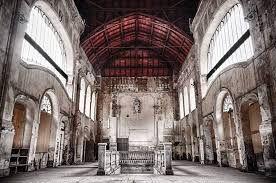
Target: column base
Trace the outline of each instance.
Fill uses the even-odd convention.
[[[103,170],[99,170],[98,168],[97,175],[102,176],[106,175],[106,172]]]
[[[9,176],[10,172],[10,169],[8,168],[4,169],[0,169],[0,177],[4,177]]]
[[[199,156],[196,156],[193,158],[193,162],[200,162],[200,160]]]
[[[211,165],[215,164],[214,161],[215,160],[205,160],[205,164],[207,165]]]
[[[174,175],[173,170],[171,169],[167,170],[165,172],[166,175]]]

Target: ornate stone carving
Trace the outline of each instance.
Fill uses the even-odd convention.
[[[62,22],[63,20],[63,12],[60,10],[58,14],[59,18],[59,21]]]
[[[136,97],[133,102],[133,108],[134,114],[142,113],[141,112],[141,101],[137,98],[139,97]]]
[[[257,6],[254,4],[250,3],[248,11],[248,14],[245,16],[245,20],[250,22],[256,18],[257,14]]]
[[[16,20],[20,22],[19,23],[23,24],[28,22],[28,20],[23,13],[19,12],[17,12],[16,16]]]

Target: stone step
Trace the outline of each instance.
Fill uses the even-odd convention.
[[[122,165],[121,168],[121,174],[153,174],[154,172],[153,167],[151,164],[150,166],[144,165],[145,166],[141,165]]]

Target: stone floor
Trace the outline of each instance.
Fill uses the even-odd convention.
[[[33,172],[18,174],[14,176],[5,178],[0,178],[0,183],[89,183],[93,182],[104,183],[116,182],[129,183],[161,183],[165,182],[184,183],[201,183],[199,182],[208,183],[261,183],[276,182],[263,176],[250,173],[244,173],[234,169],[228,168],[224,168],[212,166],[205,166],[198,164],[186,161],[173,161],[173,167],[175,175],[171,176],[145,175],[128,175],[100,176],[96,176],[97,167],[97,163],[74,166],[64,166],[56,168],[49,168]]]

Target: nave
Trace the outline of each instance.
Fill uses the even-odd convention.
[[[42,169],[38,171],[19,174],[15,176],[6,178],[0,178],[0,182],[7,183],[76,183],[108,183],[112,182],[119,183],[185,183],[183,182],[196,183],[200,182],[209,183],[266,183],[275,182],[276,179],[265,177],[263,175],[259,175],[251,173],[245,173],[238,170],[232,168],[212,166],[202,165],[198,163],[194,163],[189,161],[173,161],[173,165],[174,175],[170,176],[159,175],[124,174],[119,175],[103,176],[96,176],[97,170],[97,163],[88,163],[83,165],[67,166],[63,166],[56,168],[50,168]]]

